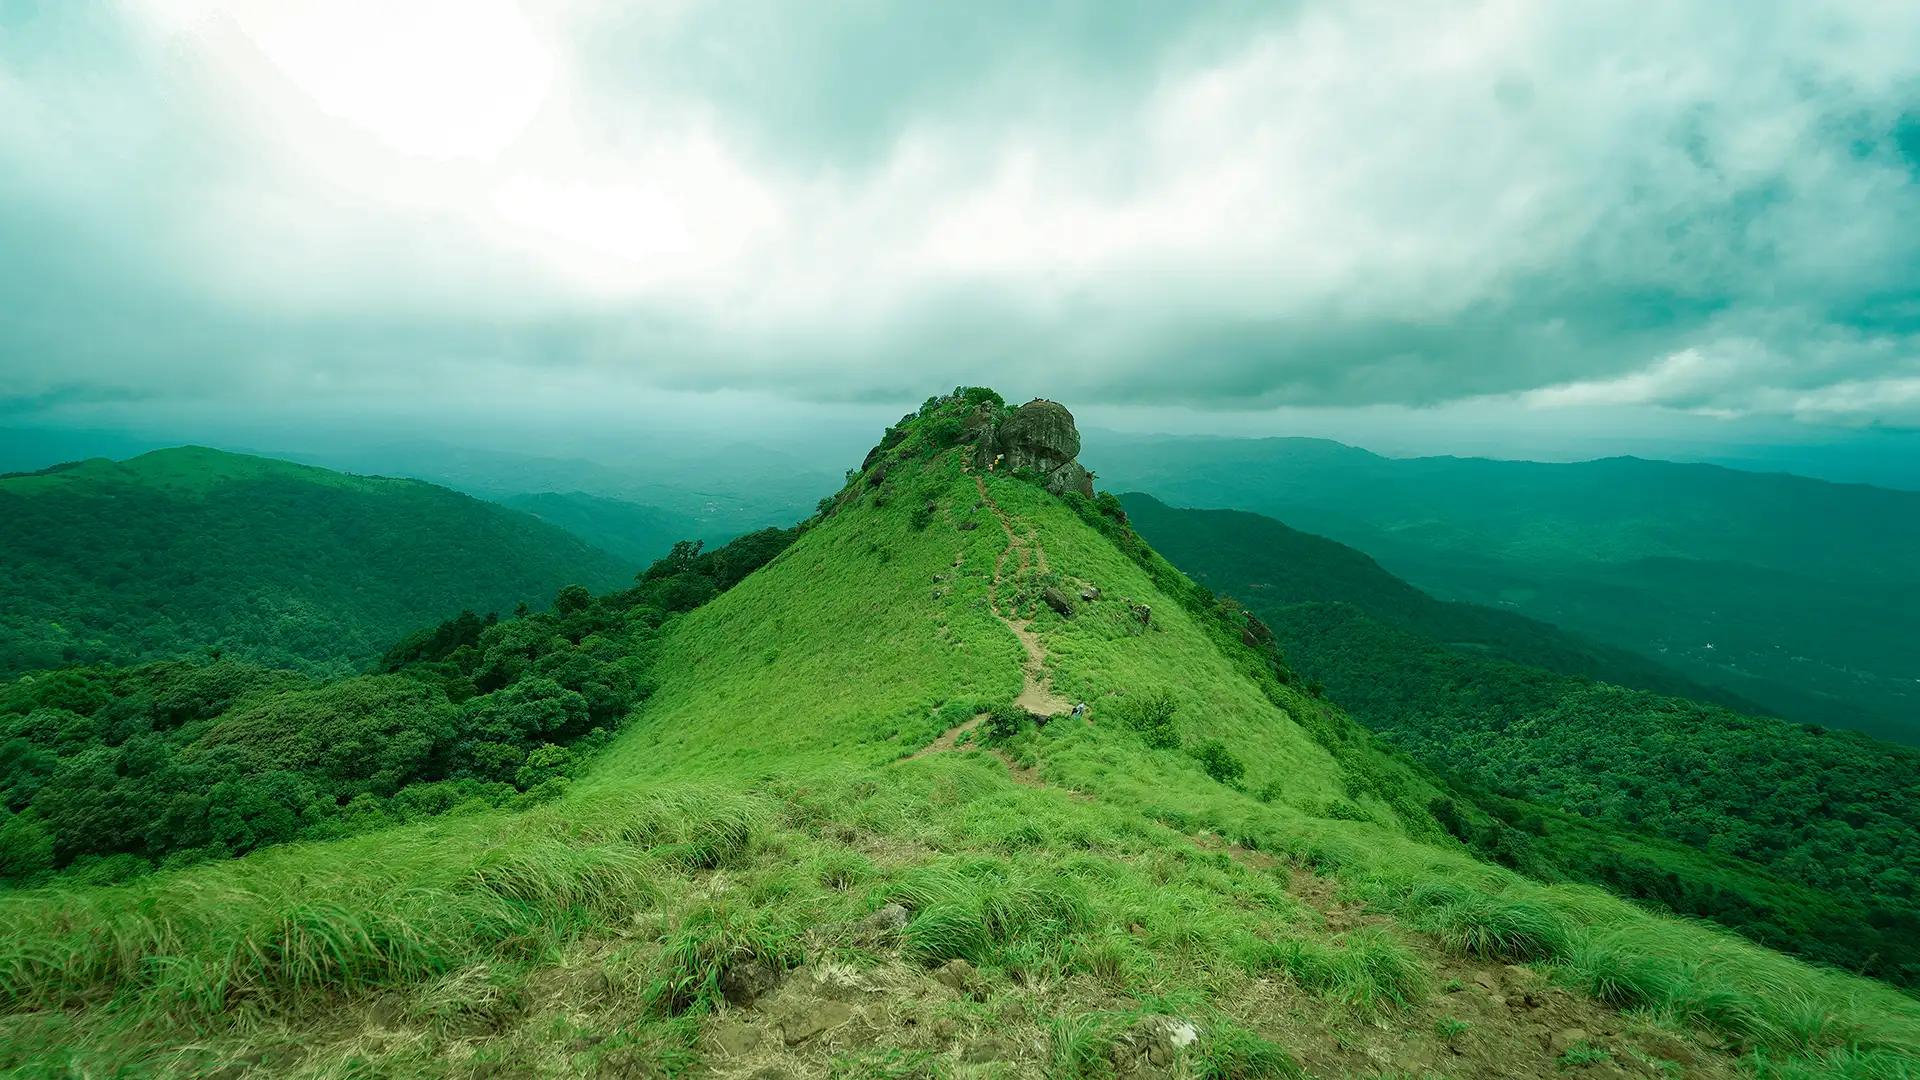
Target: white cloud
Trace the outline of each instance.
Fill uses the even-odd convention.
[[[1913,171],[1886,140],[1920,76],[1920,22],[1898,6],[1721,8],[1711,5],[1332,3],[1269,11],[1226,32],[1194,13],[1153,29],[1150,61],[1117,71],[1067,56],[1088,35],[1008,25],[1002,47],[924,95],[873,76],[886,138],[840,154],[829,132],[781,131],[781,99],[741,100],[731,83],[776,66],[861,89],[860,70],[914,65],[859,34],[695,36],[695,7],[647,8],[635,37],[614,36],[615,9],[580,1],[126,0],[128,56],[78,54],[69,69],[0,57],[0,161],[24,179],[6,193],[19,214],[102,222],[104,260],[207,309],[195,317],[294,328],[260,363],[362,366],[435,379],[441,361],[376,350],[380,319],[450,324],[445,355],[497,340],[497,362],[576,363],[638,385],[764,386],[815,397],[1026,376],[1040,362],[1064,392],[1119,401],[1175,392],[1209,404],[1506,400],[1532,409],[1632,406],[1838,414],[1791,403],[1823,391],[1870,412],[1884,397],[1838,390],[1899,379],[1916,316],[1858,318],[1920,273],[1920,203]],[[166,385],[173,373],[95,350],[84,364],[50,354],[12,382],[27,389],[75,378]]]

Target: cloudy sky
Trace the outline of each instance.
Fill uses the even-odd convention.
[[[0,420],[132,424],[145,417],[353,414],[590,417],[773,401],[880,414],[964,381],[1057,398],[1113,423],[1187,429],[1314,430],[1317,418],[1368,418],[1384,430],[1541,433],[1783,440],[1920,426],[1920,11],[1910,2],[1221,3],[972,1],[964,4],[503,0],[0,0]]]

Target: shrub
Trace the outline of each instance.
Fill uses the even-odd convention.
[[[1175,723],[1176,706],[1172,698],[1163,691],[1143,698],[1124,709],[1121,714],[1122,721],[1139,733],[1147,746],[1156,749],[1177,749],[1181,742]]]
[[[1245,764],[1218,739],[1210,739],[1193,748],[1191,754],[1199,762],[1206,773],[1216,781],[1229,786],[1238,786],[1245,773]]]
[[[1032,717],[1022,708],[1010,702],[996,707],[989,714],[985,724],[989,737],[996,740],[1010,739],[1030,724]]]

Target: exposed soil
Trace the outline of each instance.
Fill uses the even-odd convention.
[[[910,755],[905,760],[916,760],[937,753],[952,750],[965,735],[978,728],[987,718],[987,714],[982,713],[944,732],[931,743]]]
[[[991,498],[982,479],[977,474],[973,478],[981,499],[1000,525],[1007,540],[1007,546],[996,559],[989,591],[990,608],[995,615],[1019,640],[1025,653],[1023,689],[1015,701],[1016,705],[1037,716],[1054,717],[1069,714],[1073,704],[1054,691],[1047,668],[1045,647],[1028,620],[1010,615],[1001,603],[1000,594],[1008,558],[1014,556],[1023,575],[1031,566],[1047,572],[1048,564],[1044,548],[1031,533],[1021,535],[1010,516]]]

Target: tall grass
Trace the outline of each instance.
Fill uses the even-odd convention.
[[[1450,853],[1419,847],[1354,842],[1353,836],[1316,843],[1312,826],[1272,840],[1279,846],[1291,840],[1328,870],[1348,880],[1356,895],[1468,955],[1541,964],[1559,981],[1608,1004],[1711,1030],[1736,1045],[1753,1049],[1769,1069],[1798,1068],[1829,1060],[1853,1062],[1837,1075],[1851,1075],[1861,1062],[1920,1059],[1920,1003],[1886,985],[1774,953],[1709,924],[1653,914],[1587,886],[1541,885]]]
[[[231,864],[156,875],[116,889],[45,889],[0,895],[0,1011],[101,1006],[181,1021],[233,1012],[282,1011],[323,996],[422,982],[473,963],[506,958],[543,959],[588,927],[601,926],[649,906],[658,897],[653,882],[666,868],[717,864],[745,849],[763,812],[751,799],[690,791],[555,806],[520,816],[496,814],[459,818],[334,844],[290,846]]]

